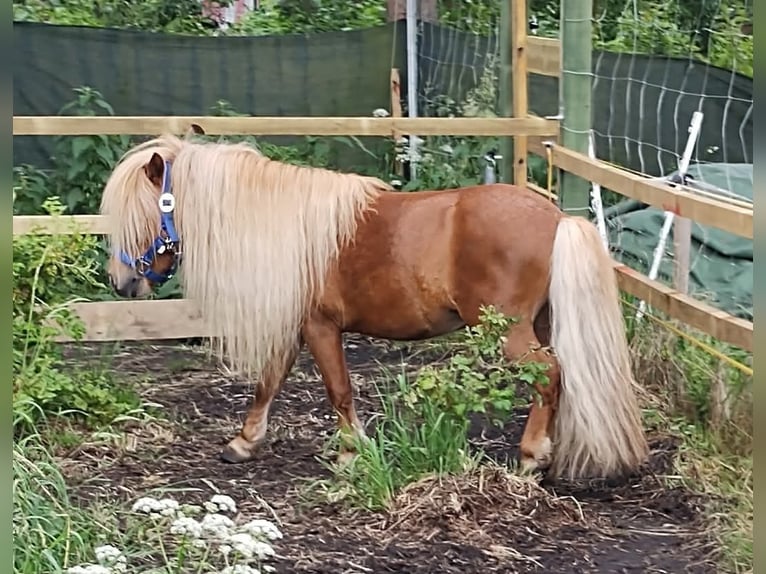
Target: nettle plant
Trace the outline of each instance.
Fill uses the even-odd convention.
[[[464,420],[466,433],[470,414],[486,414],[494,424],[500,426],[510,417],[514,409],[524,405],[525,400],[517,395],[517,382],[527,385],[533,393],[535,384],[548,384],[547,364],[538,362],[514,363],[505,358],[503,351],[505,334],[516,321],[499,313],[493,306],[483,307],[479,325],[466,328],[462,341],[458,342],[454,353],[445,365],[423,367],[402,398],[405,405],[414,410],[419,402],[427,401],[456,420]]]

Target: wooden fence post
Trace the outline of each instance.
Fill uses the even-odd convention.
[[[564,147],[587,155],[590,146],[592,82],[592,0],[570,0],[561,3],[561,56],[562,68],[560,82],[560,95],[562,118],[560,144]],[[559,195],[562,209],[573,214],[590,217],[590,203],[589,182],[572,174],[560,171]]]

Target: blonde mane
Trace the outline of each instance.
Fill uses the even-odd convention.
[[[303,320],[310,307],[323,290],[326,273],[342,247],[354,238],[359,218],[389,186],[376,178],[293,165],[271,160],[248,145],[190,141],[166,135],[136,146],[121,159],[106,184],[100,211],[108,218],[112,256],[124,250],[133,257],[144,251],[159,231],[160,219],[156,191],[143,171],[154,152],[172,162],[171,182],[176,201],[176,226],[181,242],[183,261],[179,276],[185,296],[197,302],[218,343],[219,354],[229,357],[233,368],[258,377],[271,366],[277,369],[296,343]]]

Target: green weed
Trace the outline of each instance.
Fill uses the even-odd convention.
[[[13,459],[13,533],[14,573],[19,574],[40,574],[52,572],[64,572],[68,567],[85,560],[93,547],[112,534],[111,525],[100,518],[93,512],[80,508],[69,499],[66,483],[55,461],[44,445],[44,441],[40,435],[30,431],[26,436],[14,442]]]
[[[80,299],[71,297],[72,292],[88,293],[98,291],[102,286],[98,280],[97,260],[93,256],[97,244],[94,237],[73,233],[57,235],[24,235],[13,239],[13,408],[18,423],[14,430],[21,432],[32,427],[47,414],[84,418],[100,424],[138,408],[140,402],[135,392],[119,384],[107,370],[82,369],[72,372],[64,369],[62,355],[57,339],[66,336],[77,339],[82,333],[82,322],[70,311],[69,304]],[[52,216],[61,216],[64,208],[55,197],[45,201],[44,208]]]
[[[484,455],[470,447],[468,437],[471,415],[486,415],[493,424],[501,425],[508,419],[514,409],[525,402],[517,394],[516,382],[529,385],[546,383],[544,365],[533,362],[516,365],[506,361],[502,351],[504,336],[514,321],[489,307],[482,310],[480,325],[466,329],[446,365],[423,367],[412,380],[404,373],[384,377],[382,384],[376,386],[382,404],[380,414],[373,420],[374,430],[368,439],[354,439],[353,446],[357,454],[349,463],[330,465],[335,475],[333,482],[323,481],[317,484],[331,499],[344,499],[351,504],[370,509],[386,508],[401,488],[426,476],[462,473],[476,467]]]
[[[680,438],[682,442],[675,464],[676,472],[665,480],[672,486],[679,484],[709,497],[706,513],[720,542],[722,567],[731,572],[752,572],[753,564],[753,459],[752,376],[720,357],[727,356],[746,368],[752,366],[752,354],[716,340],[695,330],[677,325],[687,337],[680,336],[647,317],[637,326],[633,320],[634,308],[628,307],[630,314],[634,368],[641,385],[647,392],[647,421],[656,429]],[[694,339],[712,349],[715,353],[694,343]]]

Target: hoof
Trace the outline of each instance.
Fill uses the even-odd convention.
[[[249,456],[246,456],[238,452],[233,448],[229,444],[223,448],[219,455],[220,460],[226,463],[233,464],[237,464],[249,461],[253,457]]]
[[[543,470],[547,467],[544,466],[533,457],[525,456],[521,456],[521,462],[520,467],[523,473],[527,473],[531,474]]]
[[[524,471],[532,472],[545,470],[550,467],[552,460],[552,443],[550,438],[546,437],[541,440],[537,449],[522,450],[521,462],[521,466]]]
[[[350,451],[343,451],[338,454],[337,459],[337,465],[341,467],[351,464],[357,455],[357,453]]]
[[[238,436],[225,446],[220,453],[219,457],[224,463],[237,464],[252,460],[255,456],[255,452],[261,441],[250,444],[240,436]]]

